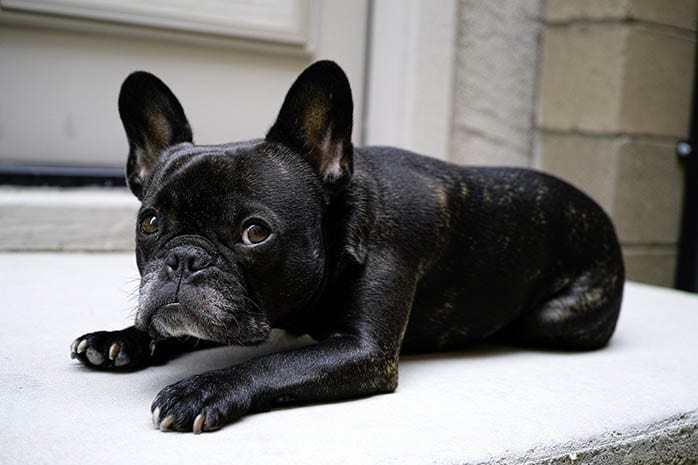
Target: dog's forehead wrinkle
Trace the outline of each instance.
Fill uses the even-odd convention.
[[[253,150],[263,141],[260,139],[254,139],[250,140],[234,142],[225,144],[211,145],[196,145],[186,142],[174,145],[163,151],[161,155],[153,177],[159,179],[161,183],[164,180],[171,179],[178,176],[200,162],[210,162],[221,157],[226,158],[234,158],[237,156]]]

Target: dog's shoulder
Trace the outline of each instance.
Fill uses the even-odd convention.
[[[330,208],[328,227],[333,239],[353,262],[363,264],[370,249],[409,249],[416,245],[421,248],[428,242],[422,237],[433,237],[433,227],[446,222],[447,210],[452,207],[448,199],[459,176],[455,172],[464,169],[455,165],[401,149],[390,147],[377,146],[356,148],[354,152],[354,173],[350,187],[334,201]]]

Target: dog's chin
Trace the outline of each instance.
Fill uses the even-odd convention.
[[[236,319],[232,319],[232,325],[224,322],[219,318],[213,322],[205,310],[199,309],[193,310],[179,303],[169,303],[158,308],[150,314],[148,318],[142,318],[141,311],[136,319],[136,327],[149,333],[153,339],[158,340],[174,337],[192,337],[228,345],[257,345],[267,341],[272,330],[265,321],[246,321],[248,327],[241,326]]]
[[[210,335],[205,333],[202,322],[198,321],[190,311],[178,303],[171,303],[158,308],[153,314],[148,328],[151,335],[159,339],[171,337],[187,337],[191,336],[201,339],[210,339]]]

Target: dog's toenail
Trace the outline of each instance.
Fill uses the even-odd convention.
[[[120,347],[118,343],[114,343],[110,346],[109,353],[109,359],[111,360],[115,360],[120,351]]]
[[[195,417],[193,424],[193,433],[195,434],[199,434],[203,431],[202,430],[205,420],[205,414],[201,413]]]
[[[159,427],[159,423],[160,409],[159,407],[156,407],[154,411],[152,413],[152,420],[153,424],[156,429]]]
[[[168,430],[175,420],[175,418],[172,414],[160,422],[159,428],[162,432]]]
[[[84,353],[87,347],[87,341],[85,340],[81,340],[77,346],[77,348],[76,352],[79,354]]]

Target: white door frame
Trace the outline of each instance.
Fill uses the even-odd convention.
[[[374,145],[393,145],[447,160],[449,155],[452,115],[455,46],[457,30],[457,0],[441,0],[437,2],[426,0],[372,0],[371,16],[370,43],[366,85],[367,97],[364,124],[364,143]]]

